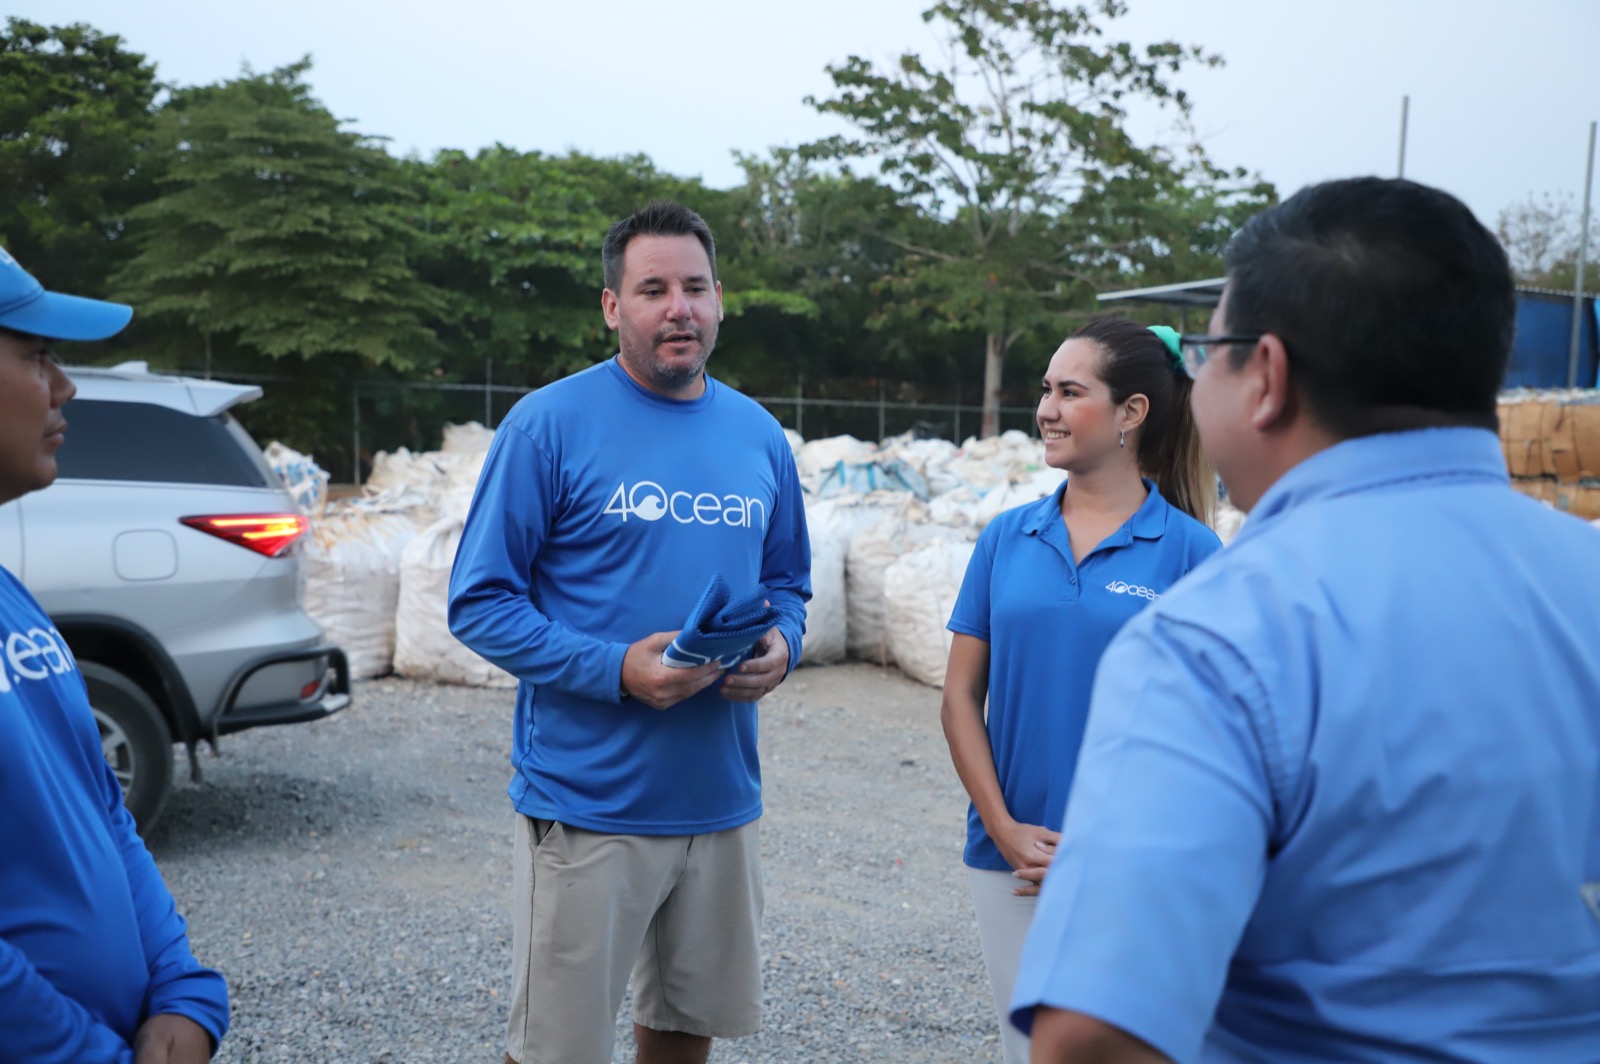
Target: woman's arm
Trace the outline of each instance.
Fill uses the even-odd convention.
[[[941,710],[941,721],[956,771],[989,835],[1013,869],[1048,866],[1059,833],[1038,826],[1018,823],[1006,808],[985,722],[984,707],[987,699],[990,643],[969,635],[954,632],[948,660]],[[1038,883],[1022,883],[1016,891],[1020,894],[1038,894]]]

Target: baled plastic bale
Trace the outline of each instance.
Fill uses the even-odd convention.
[[[429,506],[441,514],[463,516],[486,457],[486,452],[442,451],[411,453],[402,448],[391,454],[381,452],[374,458],[373,471],[365,486],[369,492],[379,493],[400,489],[426,498]]]
[[[969,536],[976,536],[979,530],[978,511],[982,496],[971,487],[963,486],[937,496],[931,501],[928,508],[930,521],[954,528]]]
[[[515,678],[467,648],[449,632],[447,617],[449,576],[464,525],[461,517],[443,517],[406,545],[401,558],[400,586],[396,616],[395,672],[403,676],[465,686],[515,687]]]
[[[884,582],[887,569],[909,551],[935,541],[967,542],[976,535],[929,521],[927,508],[913,501],[904,506],[889,520],[879,522],[856,535],[849,544],[846,566],[849,653],[853,657],[882,665],[894,664],[893,652],[889,642]]]
[[[984,494],[977,507],[975,516],[980,528],[984,527],[998,515],[1008,510],[1049,496],[1059,487],[1066,475],[1063,471],[1048,467],[1021,474],[1019,478],[996,487]]]
[[[807,606],[806,628],[800,664],[820,665],[841,662],[847,655],[847,606],[845,573],[846,541],[843,534],[832,526],[811,524],[809,528],[811,555],[811,575],[812,597]]]
[[[1238,534],[1246,519],[1246,514],[1230,504],[1224,502],[1219,505],[1213,526],[1214,531],[1225,546],[1231,543]]]
[[[395,646],[401,559],[405,546],[419,534],[412,512],[378,510],[358,504],[332,507],[314,521],[304,549],[308,564],[304,605],[308,614],[321,625],[329,640],[345,650],[353,679],[382,676],[391,670]]]
[[[469,509],[487,457],[487,451],[461,452],[454,456],[455,461],[447,467],[443,483],[435,497],[435,504],[441,516],[456,516],[464,519]]]
[[[314,459],[277,441],[271,441],[264,450],[264,456],[302,512],[312,517],[320,515],[327,504],[330,475],[317,464]]]
[[[447,424],[443,430],[443,441],[441,447],[442,453],[481,454],[488,450],[494,436],[494,431],[475,421],[462,424]]]
[[[895,663],[910,678],[935,687],[943,686],[952,636],[946,627],[975,547],[970,541],[940,540],[910,552],[889,566],[884,575],[884,593],[888,641]]]
[[[869,460],[876,451],[876,446],[848,435],[842,435],[807,442],[801,448],[796,458],[798,472],[802,480],[808,483],[826,473],[841,461],[852,462]]]
[[[430,496],[437,483],[443,480],[444,471],[429,453],[414,453],[403,446],[392,452],[379,451],[374,457],[371,470],[364,484],[366,490],[377,493],[395,489],[415,491]]]

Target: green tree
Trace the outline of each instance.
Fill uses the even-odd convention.
[[[451,353],[445,368],[457,376],[475,379],[478,373],[534,385],[604,357],[598,302],[600,243],[611,220],[597,201],[594,183],[580,178],[570,159],[520,152],[498,145],[472,155],[452,150],[441,152],[429,163],[410,163],[413,178],[424,191],[413,208],[415,225],[423,237],[418,262],[422,276],[446,294],[434,329]]]
[[[434,327],[451,354],[445,368],[456,378],[477,380],[482,373],[502,381],[534,386],[609,357],[616,348],[599,310],[602,242],[610,224],[654,199],[675,198],[703,213],[719,238],[719,269],[727,291],[726,310],[734,318],[757,308],[782,317],[815,313],[809,300],[788,290],[764,287],[760,276],[741,270],[736,217],[728,194],[705,188],[699,181],[663,174],[645,157],[598,158],[575,153],[559,156],[520,152],[498,145],[471,155],[458,151],[442,151],[429,163],[409,163],[423,193],[413,210],[414,225],[424,236],[419,264],[423,277],[446,293],[447,302]],[[718,375],[737,378],[743,367],[739,342],[719,344]]]
[[[116,261],[123,221],[130,209],[152,193],[143,151],[151,131],[151,106],[157,90],[154,67],[138,54],[125,50],[120,39],[80,24],[50,27],[11,17],[0,32],[0,242],[47,286],[101,295]]]
[[[137,309],[129,345],[157,364],[188,369],[203,357],[206,372],[278,376],[263,399],[239,412],[257,438],[280,438],[333,464],[349,465],[352,381],[431,366],[441,351],[425,320],[443,305],[442,295],[417,277],[410,260],[419,239],[403,213],[411,195],[400,164],[371,139],[347,131],[312,95],[304,80],[308,59],[265,74],[249,73],[216,85],[177,89],[157,114],[150,155],[159,167],[158,196],[130,212],[127,239],[136,252],[112,277],[113,294]]]
[[[1153,269],[1153,259],[1182,246],[1223,205],[1209,189],[1222,177],[1195,148],[1185,155],[1136,143],[1126,129],[1126,105],[1132,98],[1156,102],[1187,118],[1191,103],[1168,79],[1190,64],[1218,65],[1220,57],[1169,41],[1143,47],[1105,39],[1101,26],[1126,12],[1119,0],[1059,7],[1045,0],[939,0],[922,15],[941,32],[943,53],[935,63],[908,52],[889,71],[857,56],[828,69],[838,93],[828,100],[807,99],[821,112],[845,118],[858,132],[806,146],[809,157],[839,160],[875,159],[885,180],[922,215],[918,225],[886,236],[906,252],[885,282],[875,321],[883,326],[917,320],[984,340],[984,435],[997,431],[1005,355],[1023,335],[1058,333],[1063,310],[1087,303],[1102,280]]]
[[[442,305],[441,294],[418,279],[409,261],[418,239],[400,209],[409,196],[399,165],[369,138],[340,129],[340,123],[315,99],[302,79],[311,64],[307,59],[272,72],[174,92],[157,116],[153,153],[160,162],[159,196],[130,212],[128,239],[138,252],[112,277],[115,294],[135,304],[141,317],[201,342],[210,358],[214,347],[273,360],[342,358],[358,365],[412,368],[438,354],[437,340],[422,318]]]
[[[877,288],[906,252],[882,234],[895,234],[915,216],[889,188],[874,179],[824,172],[797,150],[777,147],[765,157],[738,155],[746,180],[730,192],[735,216],[723,240],[729,285],[740,292],[751,290],[780,297],[748,311],[733,340],[747,379],[768,391],[785,390],[801,377],[814,388],[847,379],[939,377],[943,351],[915,321],[895,330],[868,328],[878,306]]]

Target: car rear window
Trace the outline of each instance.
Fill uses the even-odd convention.
[[[63,410],[69,425],[64,446],[57,452],[58,474],[61,478],[184,483],[249,487],[268,486],[262,468],[230,433],[227,416],[199,417],[154,404],[73,399]]]

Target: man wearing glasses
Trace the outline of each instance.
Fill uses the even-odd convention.
[[[1367,178],[1317,184],[1251,220],[1227,248],[1228,281],[1207,336],[1184,337],[1196,421],[1205,447],[1248,522],[1234,543],[1128,624],[1103,658],[1062,836],[1024,954],[1012,1019],[1032,1031],[1034,1061],[1385,1062],[1593,1060],[1600,1056],[1600,534],[1512,491],[1496,435],[1496,402],[1512,339],[1514,296],[1506,256],[1491,234],[1452,196],[1408,181]]]

